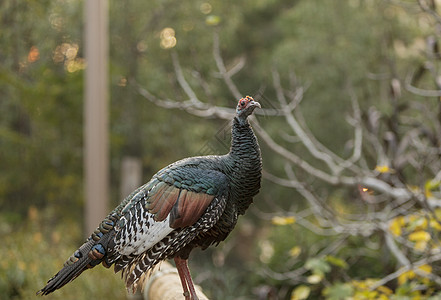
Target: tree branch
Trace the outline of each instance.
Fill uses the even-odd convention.
[[[239,92],[239,90],[235,84],[233,82],[231,78],[232,75],[228,72],[227,71],[223,60],[220,51],[219,33],[215,29],[213,36],[213,55],[218,69],[228,88],[232,94],[236,99],[240,99],[243,95]]]

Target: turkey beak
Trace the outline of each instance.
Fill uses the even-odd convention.
[[[249,107],[257,108],[255,107],[260,108],[261,108],[261,107],[260,103],[253,100],[251,102],[250,100]]]

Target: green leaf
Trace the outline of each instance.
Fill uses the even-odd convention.
[[[325,261],[325,258],[311,258],[310,260],[309,258],[305,264],[305,268],[312,271],[313,273],[318,274],[324,274],[330,271],[332,269],[331,268],[328,262]]]
[[[328,300],[340,300],[348,298],[352,296],[354,291],[353,287],[348,283],[337,283],[332,286],[327,287],[323,290],[323,294],[326,298]]]
[[[401,285],[396,289],[395,293],[397,297],[404,296],[408,295],[412,290],[412,288],[410,284],[406,283]]]
[[[326,256],[326,261],[335,266],[340,267],[344,269],[346,269],[348,268],[348,264],[342,259],[334,256],[328,255],[330,256]]]

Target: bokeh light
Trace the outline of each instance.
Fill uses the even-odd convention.
[[[160,34],[160,40],[161,38],[160,44],[161,48],[165,49],[169,49],[175,47],[177,42],[177,40],[175,36],[175,31],[173,28],[167,27],[163,29]]]

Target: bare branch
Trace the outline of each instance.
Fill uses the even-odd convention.
[[[180,102],[168,99],[160,99],[153,95],[146,89],[142,87],[136,83],[135,84],[139,93],[148,100],[152,102],[161,107],[169,109],[179,109],[184,110],[194,115],[207,118],[208,117],[216,117],[221,119],[230,120],[235,115],[235,110],[230,108],[217,107],[197,101],[191,100]]]
[[[294,271],[286,272],[282,273],[276,272],[266,267],[267,268],[262,268],[261,271],[262,272],[267,276],[268,276],[277,280],[290,280],[294,282],[302,282],[307,280],[301,276],[304,274],[308,271],[305,267],[298,268]]]
[[[191,72],[192,76],[197,79],[199,84],[202,88],[203,89],[205,94],[208,98],[209,99],[214,99],[214,98],[208,83],[205,81],[200,72],[199,72],[195,70]]]
[[[254,128],[259,135],[270,148],[277,153],[289,161],[300,167],[311,175],[333,185],[342,184],[356,186],[354,185],[360,184],[391,196],[398,199],[405,201],[409,200],[412,196],[412,195],[407,189],[394,187],[379,179],[373,177],[360,175],[360,178],[341,176],[334,176],[314,167],[290,151],[276,143],[266,131],[262,129],[256,119],[253,119]]]
[[[200,103],[200,102],[198,98],[195,93],[186,80],[183,74],[179,61],[177,54],[173,51],[171,54],[173,64],[175,71],[176,76],[178,81],[180,85],[191,101],[196,103]]]
[[[262,129],[257,120],[253,117],[252,122],[254,126],[253,127],[259,135],[270,148],[277,153],[289,161],[297,165],[303,169],[310,174],[327,182],[333,184],[338,184],[338,178],[330,175],[314,167],[293,153],[289,151],[285,148],[276,143],[272,138],[266,131]]]
[[[236,99],[238,99],[242,97],[242,95],[237,87],[233,82],[231,78],[232,75],[228,72],[227,71],[223,60],[220,51],[220,47],[219,34],[215,29],[213,36],[213,55],[218,69],[228,88],[232,94]]]
[[[273,81],[274,87],[276,91],[277,97],[281,105],[285,118],[287,122],[300,139],[305,146],[308,151],[316,158],[326,163],[330,169],[334,174],[339,173],[338,167],[334,162],[331,156],[324,152],[318,150],[313,142],[299,124],[292,114],[285,97],[280,81],[280,77],[278,72],[274,68],[272,72],[273,76]]]
[[[397,278],[402,274],[410,270],[417,270],[418,267],[435,262],[441,259],[441,253],[439,253],[434,255],[426,257],[416,262],[407,265],[402,267],[396,271],[386,276],[380,280],[379,280],[369,288],[372,290],[374,290],[390,281],[391,281]],[[441,284],[438,281],[437,284]]]
[[[354,141],[353,154],[349,159],[339,165],[344,168],[345,168],[359,160],[361,156],[362,143],[363,139],[363,133],[361,121],[361,112],[357,97],[355,93],[351,87],[349,90],[350,92],[352,105],[354,116],[354,120],[350,123],[354,128]]]
[[[230,77],[231,77],[240,72],[246,64],[246,56],[241,56],[238,60],[236,64],[231,67],[230,70],[227,71],[227,75]],[[217,72],[213,74],[215,75],[214,76],[218,78],[223,78],[223,76],[221,73]]]
[[[387,247],[390,249],[390,253],[392,253],[395,257],[399,263],[399,264],[403,266],[408,266],[412,264],[409,260],[399,248],[395,243],[391,234],[388,228],[382,228],[383,230],[383,235],[384,235]]]
[[[412,84],[414,72],[412,72],[406,76],[405,85],[406,89],[413,94],[425,97],[441,97],[441,90],[431,90],[421,89],[414,86]]]

